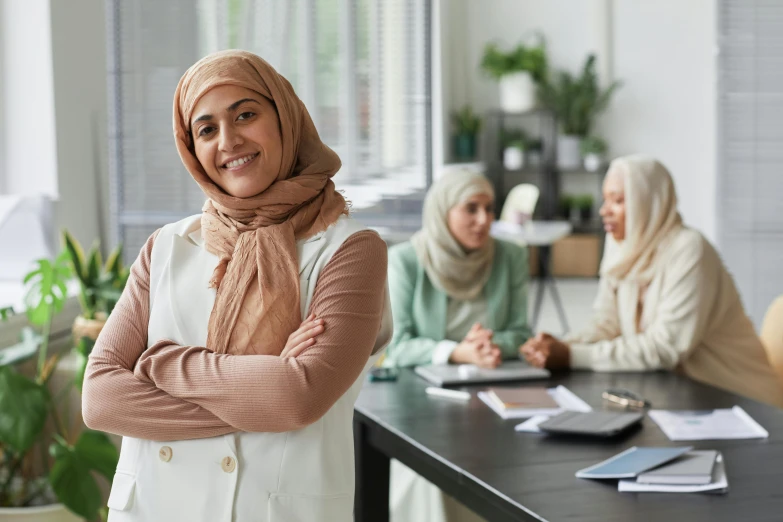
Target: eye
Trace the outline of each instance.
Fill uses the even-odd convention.
[[[240,120],[245,120],[255,116],[255,112],[247,111],[240,114],[237,119]]]
[[[207,135],[213,132],[214,128],[215,127],[211,126],[206,125],[199,129],[198,136],[202,137]]]
[[[477,210],[477,205],[472,203],[466,206],[466,211],[470,214],[475,214]]]

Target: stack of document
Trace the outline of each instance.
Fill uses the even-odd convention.
[[[478,397],[504,419],[526,418],[535,416],[546,418],[567,411],[591,411],[591,407],[580,398],[562,385],[555,388],[529,387],[503,388],[491,388],[487,391],[479,392]]]
[[[650,410],[649,416],[672,441],[714,440],[768,438],[768,432],[753,419],[739,405],[729,409],[724,409],[688,411]]]
[[[605,461],[577,472],[576,476],[580,478],[603,479],[621,479],[618,483],[618,492],[727,492],[728,486],[722,455],[716,450],[694,450],[690,447],[660,448],[647,448],[633,447]]]

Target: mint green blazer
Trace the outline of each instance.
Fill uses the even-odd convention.
[[[435,287],[419,262],[412,244],[406,241],[389,249],[388,273],[394,328],[392,340],[386,351],[384,366],[411,366],[431,363],[432,355],[438,342],[445,338],[448,295]],[[483,290],[487,300],[487,324],[482,325],[494,331],[493,340],[500,348],[504,359],[518,358],[518,349],[531,335],[527,315],[528,254],[525,247],[500,240],[494,239],[496,248],[490,277]]]

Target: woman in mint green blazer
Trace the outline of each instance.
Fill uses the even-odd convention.
[[[489,233],[494,216],[494,195],[492,187],[484,176],[473,172],[459,171],[446,174],[431,187],[424,204],[423,227],[410,241],[391,248],[389,254],[389,281],[395,332],[383,363],[388,366],[408,366],[429,364],[470,363],[485,367],[495,367],[504,359],[518,359],[519,348],[531,335],[527,317],[528,258],[526,248],[492,238]]]

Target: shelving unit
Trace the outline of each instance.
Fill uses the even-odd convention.
[[[599,215],[602,183],[607,166],[593,172],[580,169],[559,170],[557,166],[557,119],[552,111],[545,109],[538,109],[523,113],[507,113],[495,110],[486,113],[482,142],[483,160],[487,175],[495,188],[498,212],[500,211],[510,190],[519,183],[530,183],[539,187],[540,195],[534,219],[545,220],[568,219],[560,214],[560,194],[590,194],[594,201],[591,220],[587,222],[572,221],[573,235],[583,236],[595,236],[598,241],[596,267],[603,248],[603,228]],[[507,170],[503,163],[503,133],[513,129],[523,130],[529,137],[541,140],[540,161],[534,165],[526,164],[519,170]],[[558,257],[555,251],[555,265]]]

